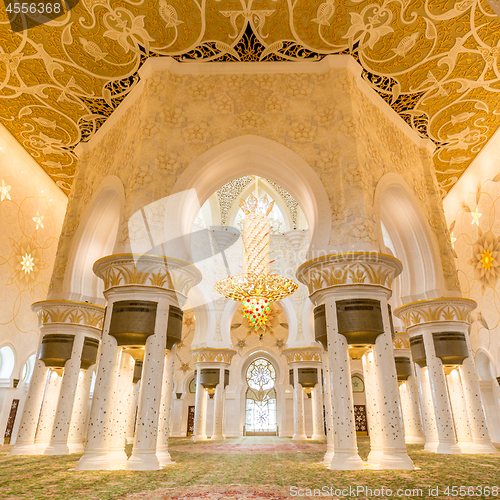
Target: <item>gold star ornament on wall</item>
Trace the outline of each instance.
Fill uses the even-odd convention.
[[[43,228],[44,228],[43,223],[44,216],[40,215],[38,210],[37,213],[36,217],[33,217],[32,219],[36,224],[36,229],[37,231],[40,227]]]
[[[0,201],[4,201],[6,199],[11,200],[11,198],[9,192],[11,190],[11,186],[5,184],[5,182],[3,178],[2,180],[2,184],[0,187]]]

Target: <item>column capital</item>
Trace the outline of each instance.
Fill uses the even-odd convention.
[[[437,323],[441,322],[463,324],[468,325],[470,322],[470,312],[476,308],[477,303],[470,299],[455,297],[443,298],[422,300],[413,302],[400,306],[394,310],[394,315],[401,319],[407,329],[433,323]]]
[[[397,259],[389,255],[371,252],[348,252],[323,256],[306,262],[299,267],[296,274],[298,280],[308,286],[310,295],[322,290],[334,287],[349,285],[374,285],[390,289],[394,278],[402,272],[402,263]]]
[[[194,266],[186,262],[177,259],[161,256],[146,254],[116,254],[101,258],[94,263],[93,270],[96,275],[104,281],[104,293],[116,287],[135,286],[149,287],[171,291],[187,296],[189,290],[201,281],[201,272]]]
[[[395,350],[395,354],[398,355],[400,354],[396,351],[405,351],[409,352],[410,348],[410,342],[408,333],[404,332],[395,332],[393,338],[393,349]]]
[[[31,309],[38,315],[38,324],[39,328],[60,324],[69,325],[78,325],[88,327],[100,332],[102,328],[105,308],[101,306],[84,302],[65,300],[47,300],[33,303]]]
[[[322,349],[318,347],[297,347],[295,348],[288,348],[283,350],[282,353],[285,357],[288,363],[312,364],[321,363],[322,359]]]
[[[228,365],[231,363],[232,357],[236,354],[236,350],[221,348],[202,348],[198,349],[193,349],[189,351],[192,357],[195,364],[210,363],[210,364],[221,363]]]

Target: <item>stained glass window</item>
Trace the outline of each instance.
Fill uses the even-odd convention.
[[[353,392],[364,392],[364,383],[362,379],[360,377],[356,376],[352,376],[352,388]]]
[[[247,370],[246,379],[248,386],[246,397],[246,431],[253,433],[267,433],[276,431],[276,392],[274,388],[276,377],[275,369],[269,361],[263,358],[258,358],[251,363]]]

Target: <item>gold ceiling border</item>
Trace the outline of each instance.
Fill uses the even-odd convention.
[[[437,9],[430,0],[417,4],[400,0],[338,0],[280,3],[275,0],[261,0],[258,5],[252,0],[219,0],[212,2],[193,0],[160,0],[154,9],[143,0],[83,0],[69,12],[54,21],[20,33],[12,33],[6,12],[0,12],[0,96],[4,104],[0,117],[3,123],[64,192],[69,194],[76,167],[75,146],[91,138],[139,81],[138,70],[149,57],[169,56],[181,62],[288,61],[317,61],[330,54],[351,54],[363,68],[363,77],[421,137],[430,139],[436,146],[434,161],[442,196],[447,193],[500,125],[500,112],[495,108],[500,85],[500,20],[487,0],[448,0]]]

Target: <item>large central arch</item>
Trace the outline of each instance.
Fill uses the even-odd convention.
[[[300,156],[288,148],[274,141],[262,137],[246,135],[225,142],[212,148],[192,162],[179,178],[173,188],[170,196],[176,202],[169,205],[166,233],[174,237],[187,237],[191,232],[194,221],[200,208],[215,191],[233,179],[247,175],[257,175],[272,180],[284,188],[297,200],[305,215],[310,231],[310,240],[309,255],[313,249],[327,249],[331,228],[331,211],[329,199],[324,187],[313,168]]]

